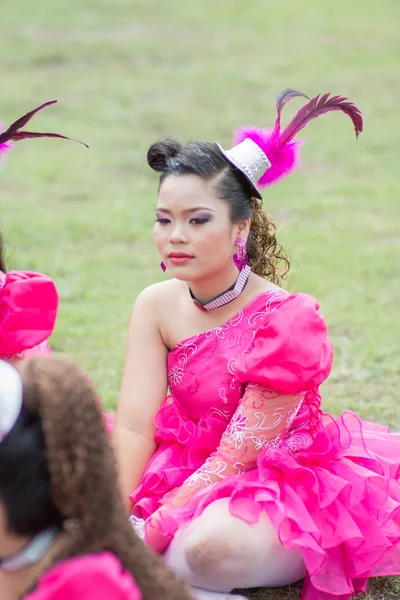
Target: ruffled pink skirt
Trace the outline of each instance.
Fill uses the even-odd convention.
[[[400,435],[389,432],[388,428],[363,421],[353,412],[345,412],[337,419],[323,412],[320,430],[307,448],[293,454],[282,448],[268,448],[261,453],[256,469],[229,478],[199,493],[183,508],[169,510],[162,523],[163,534],[173,534],[199,516],[207,505],[221,498],[229,498],[230,513],[249,523],[256,523],[262,510],[266,511],[284,547],[301,550],[308,571],[302,597],[308,600],[346,600],[356,593],[365,591],[369,576],[400,575]],[[146,469],[141,484],[132,496],[137,516],[146,518],[156,510],[166,495],[185,481],[215,449],[226,425],[208,416],[196,424],[181,417],[175,408],[167,406],[158,414],[156,440],[160,445]]]

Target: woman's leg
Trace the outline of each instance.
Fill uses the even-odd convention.
[[[166,564],[180,576],[197,588],[223,593],[221,597],[236,588],[267,587],[276,587],[292,583],[304,577],[306,572],[302,556],[299,550],[290,551],[284,548],[280,542],[276,532],[266,513],[262,511],[258,523],[250,525],[230,514],[227,499],[220,499],[208,506],[201,515],[186,528],[178,531],[164,555]]]

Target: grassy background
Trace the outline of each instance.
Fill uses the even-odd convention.
[[[334,371],[324,390],[325,408],[335,413],[349,407],[366,418],[399,427],[400,354],[399,349],[400,205],[398,199],[398,160],[400,75],[398,29],[400,6],[397,0],[288,0],[279,3],[268,0],[205,0],[195,3],[184,0],[48,0],[1,0],[0,111],[5,124],[46,100],[57,98],[63,103],[36,117],[31,129],[56,131],[87,141],[91,150],[67,142],[43,140],[22,143],[10,153],[1,169],[0,220],[6,238],[9,267],[40,270],[53,276],[60,292],[60,311],[52,346],[77,358],[95,381],[107,408],[115,408],[121,374],[127,326],[134,299],[141,288],[163,277],[151,236],[157,180],[144,163],[147,147],[156,139],[169,134],[230,144],[232,129],[239,124],[271,125],[275,119],[274,95],[284,87],[294,87],[310,95],[327,91],[347,95],[362,108],[366,128],[357,144],[348,118],[335,113],[315,122],[307,129],[302,170],[265,194],[265,206],[282,224],[281,238],[294,261],[288,289],[310,293],[319,299],[337,350]],[[284,111],[288,120],[302,104],[296,99]]]

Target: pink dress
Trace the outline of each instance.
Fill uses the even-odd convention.
[[[51,278],[39,273],[19,271],[11,271],[5,274],[0,271],[0,358],[14,362],[38,353],[43,354],[49,354],[50,350],[47,340],[53,332],[57,315],[58,305],[58,296],[55,285]]]
[[[400,435],[389,432],[388,427],[368,423],[352,412],[345,412],[337,419],[321,411],[318,387],[328,377],[332,365],[333,351],[317,301],[304,294],[290,296],[283,291],[267,291],[257,297],[227,323],[178,343],[168,355],[168,372],[170,393],[157,415],[155,438],[158,448],[148,464],[139,486],[132,494],[134,524],[149,518],[162,505],[159,528],[169,539],[217,499],[228,498],[231,513],[249,523],[257,522],[260,511],[266,511],[284,547],[301,550],[307,570],[302,598],[309,600],[346,600],[366,587],[369,576],[400,574]],[[285,403],[290,394],[293,403],[287,407]]]
[[[131,575],[124,571],[118,559],[112,554],[108,552],[98,554],[75,557],[58,564],[45,573],[40,579],[37,588],[31,593],[26,596],[24,600],[141,600],[142,596]]]

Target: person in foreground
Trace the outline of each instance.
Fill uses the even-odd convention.
[[[317,301],[303,293],[291,295],[278,286],[290,263],[276,239],[274,222],[262,208],[260,187],[274,183],[295,168],[300,143],[293,138],[310,120],[333,110],[350,116],[358,136],[364,126],[359,109],[346,98],[325,94],[311,99],[282,131],[280,114],[287,100],[305,95],[289,88],[277,97],[277,119],[273,129],[240,128],[236,135],[235,146],[227,152],[218,144],[195,141],[183,147],[173,138],[153,144],[148,153],[149,166],[161,173],[153,234],[164,268],[174,277],[145,289],[136,300],[130,325],[122,386],[112,435],[120,466],[120,485],[131,510],[131,524],[153,550],[163,554],[166,564],[196,587],[198,598],[224,598],[235,588],[282,586],[305,578],[302,597],[307,600],[345,600],[366,589],[368,577],[400,574],[400,435],[389,432],[387,427],[366,422],[353,412],[344,412],[338,419],[322,411],[319,387],[331,371],[333,351]]]
[[[17,367],[0,360],[0,597],[5,600],[111,600],[189,600],[190,596],[186,588],[138,538],[129,524],[117,487],[117,480],[113,454],[108,441],[94,391],[88,379],[75,364],[64,358],[36,356],[19,363]]]
[[[50,347],[47,341],[54,329],[58,307],[58,296],[54,282],[50,277],[37,272],[14,270],[7,272],[3,241],[0,233],[0,358],[15,362],[36,354],[50,354]],[[46,137],[52,138],[71,139],[60,134],[31,132],[22,129],[36,113],[56,103],[55,99],[45,103],[18,119],[6,130],[0,133],[0,158],[3,159],[5,155],[12,147],[12,143],[26,139]]]

